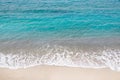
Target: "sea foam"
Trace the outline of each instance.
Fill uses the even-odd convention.
[[[20,52],[15,54],[11,53],[8,54],[0,53],[0,67],[4,67],[12,69],[25,68],[38,65],[49,65],[62,66],[75,67],[92,68],[109,68],[116,71],[120,71],[120,50],[111,49],[107,49],[96,52],[94,51],[87,52],[86,50],[86,52],[81,50],[77,51],[72,51],[64,47],[59,46],[59,47],[57,46],[53,46],[55,47],[48,47],[44,49],[47,50],[48,53],[45,54],[41,56],[40,54],[34,53],[36,54],[30,53],[26,53],[22,51]]]

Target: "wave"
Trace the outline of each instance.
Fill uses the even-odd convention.
[[[25,68],[38,65],[48,65],[63,66],[74,67],[97,68],[109,68],[116,71],[120,71],[120,50],[116,49],[108,49],[96,51],[91,51],[87,52],[89,51],[78,50],[74,51],[76,50],[71,50],[65,47],[61,46],[49,46],[42,48],[44,49],[43,52],[46,51],[44,55],[39,55],[41,54],[36,52],[39,52],[39,48],[38,51],[34,52],[31,53],[31,52],[20,51],[15,54],[11,53],[7,54],[1,52],[0,55],[0,67],[4,67],[12,69]]]

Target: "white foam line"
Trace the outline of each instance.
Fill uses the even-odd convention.
[[[37,55],[33,55],[29,53],[30,54],[23,54],[22,52],[18,54],[8,54],[0,53],[0,67],[5,68],[15,69],[22,68],[26,68],[35,66],[40,65],[50,65],[61,66],[74,67],[91,68],[109,68],[116,71],[120,71],[120,50],[107,50],[101,51],[98,53],[94,52],[91,54],[88,52],[83,52],[85,53],[81,52],[83,51],[75,53],[63,48],[61,49],[60,50],[60,46],[59,48],[52,49],[46,54],[42,56],[38,56],[38,53]],[[63,49],[65,50],[62,50]]]

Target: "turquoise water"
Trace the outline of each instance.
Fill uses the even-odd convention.
[[[51,65],[64,66],[79,67],[83,67],[100,68],[107,67],[113,70],[115,70],[120,71],[120,1],[118,0],[0,0],[0,67],[15,68],[21,68],[38,65]]]
[[[38,39],[49,39],[47,38],[53,39],[57,39],[61,38],[68,39],[74,38],[89,37],[101,37],[106,36],[104,37],[120,36],[120,1],[118,0],[71,0],[45,0],[13,0],[0,0],[0,40],[19,39],[25,39],[23,38],[33,39],[37,38]]]

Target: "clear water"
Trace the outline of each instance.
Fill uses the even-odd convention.
[[[37,65],[49,65],[81,67],[86,67],[99,68],[108,67],[114,70],[120,70],[120,1],[118,0],[0,0],[0,66],[2,67],[15,68],[19,68]]]

